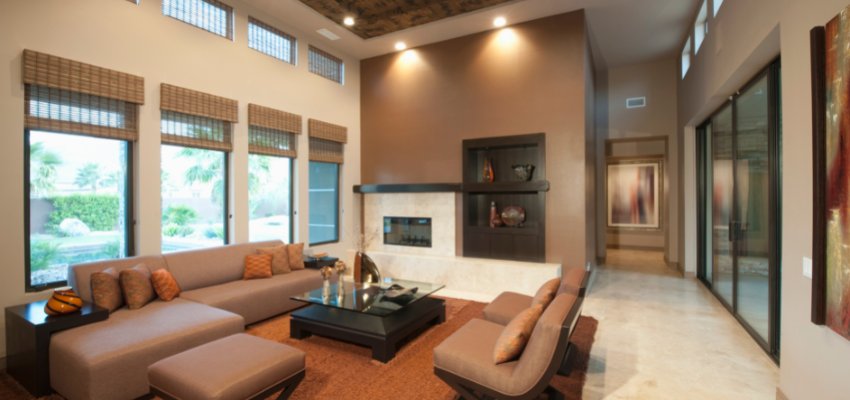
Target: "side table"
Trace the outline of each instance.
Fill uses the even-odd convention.
[[[335,263],[340,260],[338,258],[330,257],[326,257],[319,259],[315,259],[305,256],[303,257],[305,268],[314,269],[320,269],[325,266],[329,266],[333,267]]]
[[[36,398],[48,395],[52,392],[50,384],[49,365],[49,346],[51,334],[56,332],[108,319],[108,310],[85,301],[80,311],[70,314],[58,316],[49,316],[43,311],[47,300],[5,308],[6,349],[7,357],[7,372]]]

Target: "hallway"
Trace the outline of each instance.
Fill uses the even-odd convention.
[[[682,279],[678,272],[667,268],[662,253],[608,249],[607,263],[598,268],[584,306],[583,314],[596,318],[599,322],[584,391],[584,399],[617,399],[686,400],[713,399],[736,400],[775,400],[780,370],[703,284],[695,279]]]

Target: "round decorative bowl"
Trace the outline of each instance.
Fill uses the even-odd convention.
[[[521,207],[517,206],[509,206],[504,209],[501,215],[504,222],[507,226],[512,227],[518,226],[524,222],[526,218],[525,210]]]
[[[76,294],[71,287],[61,287],[54,289],[53,295],[45,306],[45,313],[52,316],[67,314],[79,311],[82,305],[82,300]]]

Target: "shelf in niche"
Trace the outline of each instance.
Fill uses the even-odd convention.
[[[536,227],[502,227],[492,228],[488,226],[469,226],[468,228],[470,233],[485,234],[519,235],[540,235],[540,229]]]
[[[530,181],[501,182],[483,183],[463,183],[463,191],[472,193],[485,192],[529,192],[548,191],[550,186],[548,181],[543,180],[537,181],[534,180]]]

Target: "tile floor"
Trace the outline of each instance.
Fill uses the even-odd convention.
[[[599,267],[587,297],[583,313],[599,320],[583,399],[674,399],[775,400],[779,369],[711,293],[698,280],[681,278],[677,271],[667,269],[661,253],[608,249],[607,264]]]

